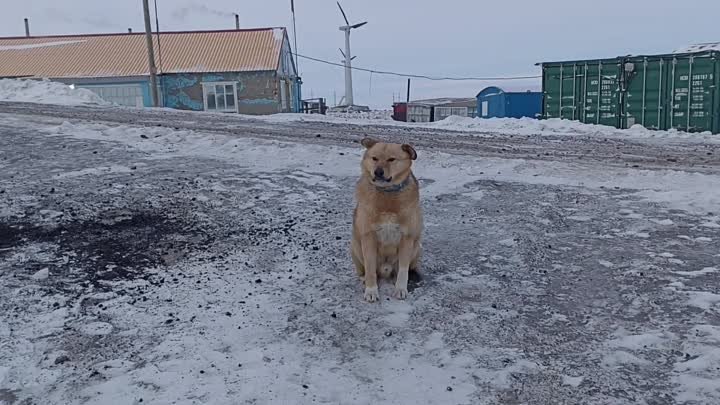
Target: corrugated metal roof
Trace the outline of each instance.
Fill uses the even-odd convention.
[[[57,78],[145,76],[149,74],[145,33],[111,34],[0,38],[0,77],[19,77],[23,76]],[[160,73],[197,73],[277,70],[285,33],[285,28],[262,28],[264,29],[240,30],[175,32],[160,33],[160,52],[158,48],[157,36],[153,35],[156,62]]]
[[[434,99],[415,100],[410,102],[410,105],[437,106],[463,106],[467,104],[472,104],[476,103],[476,98],[438,98]]]

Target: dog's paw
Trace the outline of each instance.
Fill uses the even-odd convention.
[[[379,297],[378,291],[378,287],[365,287],[364,297],[367,302],[374,302],[378,301]]]
[[[407,288],[403,287],[399,287],[397,286],[396,285],[395,290],[393,295],[396,299],[403,300],[407,298],[408,292]]]

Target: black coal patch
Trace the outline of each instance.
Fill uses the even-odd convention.
[[[7,224],[0,222],[0,257],[9,252],[14,247],[19,243],[21,231]]]
[[[52,247],[55,256],[67,258],[64,264],[50,264],[30,261],[22,271],[28,274],[36,268],[49,267],[51,273],[57,276],[65,283],[87,286],[91,285],[101,290],[109,290],[108,282],[143,278],[153,282],[147,269],[165,265],[182,259],[201,250],[205,250],[215,242],[207,229],[190,220],[170,217],[162,213],[152,212],[126,212],[119,214],[115,211],[107,211],[87,220],[74,219],[68,222],[45,226],[28,223],[0,223],[0,254],[31,244],[47,244]]]

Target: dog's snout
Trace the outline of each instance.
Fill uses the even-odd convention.
[[[380,177],[380,178],[384,176],[384,169],[379,167],[375,169],[374,174],[376,177]]]

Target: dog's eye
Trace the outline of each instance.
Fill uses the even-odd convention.
[[[373,162],[374,161],[378,161],[378,158],[376,157],[372,157]]]
[[[388,162],[393,162],[397,159],[395,158],[390,158],[389,157]]]

